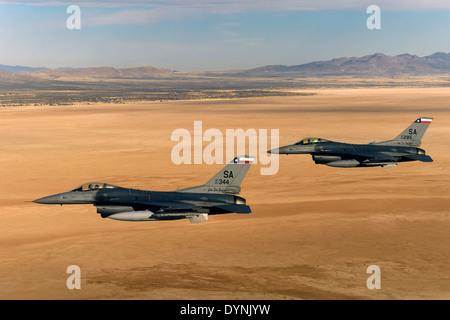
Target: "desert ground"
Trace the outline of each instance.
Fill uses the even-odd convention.
[[[339,89],[307,90],[318,95],[305,96],[77,105],[71,106],[9,107],[0,109],[0,217],[0,299],[329,299],[450,299],[450,139],[450,88],[375,88],[371,89]],[[177,142],[171,141],[171,133],[180,127],[193,132],[194,120],[202,121],[203,131],[214,127],[224,133],[228,129],[279,129],[279,145],[291,144],[305,137],[316,136],[337,141],[363,143],[392,139],[420,116],[435,117],[420,146],[434,159],[433,163],[412,162],[399,164],[398,168],[333,168],[314,164],[309,155],[280,155],[278,172],[274,175],[261,175],[262,163],[254,163],[243,183],[241,194],[253,210],[249,215],[234,214],[210,216],[208,223],[190,224],[188,220],[148,222],[124,222],[101,218],[92,205],[69,206],[40,205],[29,201],[48,195],[70,190],[85,182],[99,181],[125,187],[166,191],[203,184],[224,165],[218,164],[173,164],[170,154]],[[78,265],[81,271],[81,289],[69,290],[66,285],[69,265]],[[380,267],[381,289],[368,290],[366,283],[370,264]]]

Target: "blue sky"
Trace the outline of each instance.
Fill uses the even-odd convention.
[[[137,0],[124,2],[113,0],[102,1],[76,0],[71,2],[55,0],[0,1],[0,64],[52,67],[95,67],[99,66],[128,67],[150,65],[183,71],[197,71],[243,69],[273,64],[292,65],[347,56],[359,56],[380,52],[390,55],[408,53],[423,56],[439,51],[450,52],[450,1],[433,0],[429,1],[415,0],[383,1],[345,0],[338,1],[322,0],[311,1],[301,0],[260,1],[256,0],[184,0],[149,1]],[[77,4],[81,9],[81,30],[69,30],[65,25],[70,15],[65,12],[70,4]],[[366,21],[370,15],[365,12],[370,4],[377,4],[381,10],[381,30],[369,30],[366,26]]]

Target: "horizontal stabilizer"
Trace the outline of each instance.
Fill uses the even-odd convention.
[[[414,155],[409,155],[403,156],[403,157],[408,159],[421,161],[424,162],[433,162],[432,158],[430,156],[422,154],[412,154]]]
[[[218,205],[214,207],[231,212],[243,214],[246,214],[251,213],[251,210],[249,206],[245,205],[230,204],[227,204],[223,205]]]

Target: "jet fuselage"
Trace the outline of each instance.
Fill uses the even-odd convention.
[[[82,188],[41,198],[34,201],[35,203],[46,204],[57,204],[61,205],[76,204],[92,204],[97,207],[97,211],[103,217],[122,212],[126,212],[146,210],[154,210],[156,213],[159,208],[170,207],[171,213],[190,212],[194,207],[197,212],[203,211],[208,214],[218,214],[227,212],[220,209],[220,205],[245,205],[246,202],[244,198],[238,196],[226,194],[202,193],[194,193],[171,191],[166,192],[162,191],[149,191],[136,189],[117,187],[103,187],[104,184],[95,184],[92,189]],[[203,208],[204,210],[200,210],[197,208]]]
[[[316,164],[324,164],[333,167],[351,168],[352,167],[365,167],[382,166],[387,168],[396,166],[398,162],[413,161],[432,162],[433,160],[426,154],[425,150],[418,148],[421,144],[421,140],[425,132],[434,118],[428,117],[420,117],[393,139],[376,143],[374,142],[367,144],[351,144],[331,141],[320,138],[305,138],[294,144],[285,146],[268,151],[268,153],[289,154],[311,154]]]
[[[316,164],[323,164],[334,167],[356,167],[379,166],[386,166],[384,167],[394,166],[399,162],[419,160],[431,163],[432,159],[425,155],[425,150],[416,147],[368,144],[352,144],[336,142],[320,139],[316,139],[322,141],[312,144],[294,144],[281,147],[277,149],[270,150],[269,153],[288,154],[311,154],[313,159]]]

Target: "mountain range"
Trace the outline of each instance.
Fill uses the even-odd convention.
[[[0,65],[0,81],[4,83],[25,83],[49,80],[59,80],[122,79],[166,79],[196,76],[206,77],[277,78],[292,78],[338,76],[351,76],[384,77],[408,75],[450,75],[450,53],[438,52],[428,56],[420,57],[416,55],[406,54],[391,56],[380,53],[358,57],[346,57],[338,58],[327,61],[317,61],[304,64],[287,66],[283,65],[269,65],[247,70],[212,72],[198,72],[194,73],[180,72],[175,72],[168,69],[149,66],[130,68],[118,68],[108,67],[69,69],[59,68],[55,69]]]
[[[236,75],[252,77],[271,77],[288,76],[293,77],[316,76],[328,76],[351,75],[374,76],[409,75],[423,75],[450,74],[450,53],[437,52],[429,56],[420,57],[416,55],[404,54],[394,56],[390,56],[380,53],[358,57],[345,57],[334,59],[327,61],[319,61],[298,65],[289,66],[279,65],[273,65],[265,66],[236,73]]]
[[[41,67],[35,68],[31,67],[21,66],[16,66],[0,65],[0,71],[11,73],[16,73],[24,71],[34,71],[46,69],[47,68]]]
[[[92,79],[100,78],[119,79],[129,79],[134,78],[139,79],[150,78],[169,77],[173,75],[173,72],[168,69],[160,68],[156,68],[152,66],[143,66],[145,67],[127,68],[118,69],[111,67],[81,68],[82,69],[42,69],[34,71],[25,71],[19,72],[16,74],[34,77],[38,77],[44,79],[58,79],[63,80],[68,78],[73,79],[81,79],[85,78]]]

